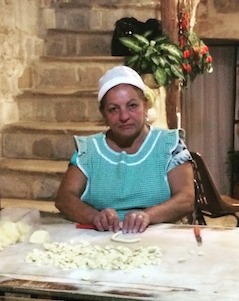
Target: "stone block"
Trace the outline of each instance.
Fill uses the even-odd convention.
[[[78,74],[79,86],[83,87],[87,87],[90,83],[90,85],[95,87],[98,85],[98,81],[104,72],[101,66],[97,66],[89,65],[88,67],[84,66],[84,68],[78,68],[77,73],[78,71]]]
[[[71,33],[73,32],[64,33],[57,31],[51,31],[48,35],[45,41],[45,55],[50,56],[62,56],[68,57],[73,56],[71,57],[78,56],[109,56],[110,54],[111,44],[112,32],[101,32],[103,31],[95,32],[91,32]]]
[[[6,98],[8,99],[3,99],[3,101],[4,102],[0,103],[0,127],[7,123],[14,122],[16,122],[18,119],[18,112],[17,103],[12,99],[10,99]]]
[[[48,134],[28,133],[22,132],[24,133],[3,133],[3,156],[11,158],[20,158],[43,159],[52,159],[57,160],[70,158],[75,148],[73,137],[73,133],[67,135],[63,133],[61,134]]]
[[[227,13],[225,14],[232,13],[239,13],[239,1],[237,0],[229,0],[231,1],[225,0],[214,0],[214,5],[217,11],[217,12],[222,13]]]
[[[20,173],[16,173],[9,171],[4,171],[4,176],[0,175],[1,183],[2,187],[1,188],[1,197],[4,198],[8,197],[9,198],[15,198],[13,197],[22,198],[31,198],[32,192],[31,194],[30,184],[32,180],[33,179],[22,177]],[[14,183],[14,186],[11,184]]]
[[[52,122],[83,122],[88,121],[93,122],[97,122],[102,120],[101,114],[99,113],[98,106],[97,96],[95,92],[89,93],[80,92],[76,94],[65,95],[53,94],[54,95],[41,94],[27,95],[27,94],[20,96],[17,100],[19,113],[19,117],[21,121],[29,121]]]
[[[23,89],[31,88],[32,86],[32,71],[31,67],[27,67],[29,68],[25,68],[23,73],[21,77],[19,78],[18,83],[19,89],[25,90]]]
[[[44,27],[47,29],[52,28],[56,28],[56,20],[55,16],[56,18],[55,10],[51,8],[44,8],[42,11],[42,19],[44,23]]]
[[[96,133],[102,130],[102,125],[92,125],[92,123],[85,125],[78,126],[74,123],[60,124],[49,124],[43,123],[27,124],[26,122],[25,126],[21,124],[17,125],[8,125],[3,130],[3,156],[9,158],[41,159],[64,160],[69,160],[75,148],[75,142],[73,138],[74,135],[88,136],[88,135]]]
[[[54,35],[50,34],[46,37],[45,42],[44,52],[46,56],[65,56],[67,52],[67,48],[65,35],[60,35],[62,34]]]
[[[104,14],[101,10],[95,10],[94,12],[94,16],[93,18],[91,14],[91,17],[89,19],[89,28],[94,29],[104,29],[102,28],[106,29],[103,24]]]
[[[39,200],[48,199],[55,199],[57,191],[59,187],[61,179],[62,179],[62,175],[56,174],[51,175],[46,173],[30,173],[22,171],[15,171],[5,171],[4,176],[0,174],[1,185],[2,183],[1,190],[1,197],[4,198],[30,199],[41,199]]]
[[[78,86],[78,83],[74,66],[70,67],[64,66],[59,66],[59,68],[56,67],[58,66],[50,66],[47,64],[40,66],[38,64],[38,68],[34,68],[33,73],[33,88],[41,88],[46,89],[53,88],[66,87],[64,88],[70,87],[74,87]]]
[[[84,57],[82,58],[74,58],[74,60],[70,59],[69,61],[63,60],[49,62],[47,61],[36,63],[33,68],[32,75],[32,88],[37,89],[44,89],[56,91],[54,90],[58,89],[62,90],[65,89],[72,89],[79,90],[83,88],[89,88],[87,89],[97,88],[99,79],[105,71],[114,66],[123,64],[123,57],[90,57],[86,58]]]
[[[48,177],[40,177],[33,182],[32,185],[32,198],[35,199],[52,199],[56,197],[56,194],[59,187],[60,181],[59,182],[60,179],[53,176],[48,175]]]
[[[56,10],[56,28],[60,29],[77,30],[75,31],[92,29],[105,30],[113,30],[115,22],[119,19],[123,17],[134,17],[141,21],[145,21],[150,18],[155,18],[159,16],[157,5],[154,1],[149,2],[145,2],[137,3],[137,5],[130,3],[124,4],[126,3],[118,4],[120,3],[108,4],[98,4],[94,5],[90,4],[85,6],[84,9],[78,7],[66,8],[61,8]]]
[[[2,135],[0,132],[0,157],[4,156],[3,155],[2,148]],[[1,196],[0,195],[0,197],[1,197]]]
[[[38,42],[41,40],[30,36],[26,36],[28,37],[25,37],[23,45],[24,51],[25,54],[29,61],[39,57],[40,56],[36,56],[35,51],[36,51],[35,47],[37,40]],[[40,53],[41,56],[44,53]]]
[[[66,29],[66,28],[70,30],[85,30],[89,29],[90,12],[89,9],[79,9],[75,8],[77,9],[62,9],[56,10],[56,27],[59,29]]]
[[[85,34],[80,36],[81,37],[77,37],[77,50],[76,55],[89,56],[110,56],[111,52],[111,45],[112,33],[98,33],[98,35],[96,31],[95,35],[90,34],[90,35]]]

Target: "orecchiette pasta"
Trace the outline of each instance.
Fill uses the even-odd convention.
[[[118,246],[108,245],[104,247],[96,245],[92,245],[86,241],[82,241],[76,245],[72,245],[68,243],[60,243],[56,242],[50,243],[46,243],[43,245],[43,249],[35,249],[27,255],[26,262],[30,263],[34,263],[37,265],[51,265],[61,269],[93,269],[116,270],[126,270],[134,268],[140,268],[147,265],[158,265],[161,261],[162,253],[161,249],[157,246],[139,247],[133,250],[123,245]]]

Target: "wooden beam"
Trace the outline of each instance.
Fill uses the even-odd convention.
[[[178,0],[161,0],[161,17],[163,33],[169,37],[171,41],[178,44]],[[174,81],[167,90],[166,103],[166,109],[168,128],[177,128],[178,126],[177,112],[181,111],[180,110],[180,101],[181,95],[178,81]]]
[[[178,43],[178,0],[161,0],[161,17],[163,33],[167,35],[173,43]]]

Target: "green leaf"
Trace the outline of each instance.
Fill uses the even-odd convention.
[[[141,73],[141,66],[142,58],[140,58],[136,63],[134,66],[135,71],[137,71],[140,75]]]
[[[159,36],[154,39],[156,42],[157,43],[159,44],[163,42],[167,41],[167,37],[165,36]]]
[[[160,56],[159,58],[158,56],[159,64],[163,69],[167,66],[169,65],[167,60],[162,56]]]
[[[154,73],[154,76],[156,81],[159,85],[160,86],[164,86],[167,82],[167,76],[164,70],[159,68],[158,67]]]
[[[170,70],[171,68],[172,73],[174,74],[176,78],[182,79],[184,80],[185,78],[183,72],[181,68],[177,68],[175,65],[171,65]]]
[[[153,31],[151,30],[147,30],[149,31],[144,32],[143,36],[146,38],[151,35]]]
[[[155,51],[156,50],[152,47],[148,47],[146,52],[144,56],[146,57],[144,58],[149,58],[151,55],[152,57],[152,55]]]
[[[148,62],[146,62],[145,60],[141,62],[141,67],[140,65],[141,68],[141,70],[144,74],[145,69],[146,71],[148,67]]]
[[[139,60],[139,55],[133,55],[135,56],[126,57],[126,62],[128,66],[133,66],[135,63],[136,62]]]
[[[163,69],[164,69],[168,66],[170,65],[170,64],[165,57],[156,55],[155,55],[151,57],[151,60],[158,66]]]
[[[151,58],[152,62],[156,65],[159,66],[160,62],[160,57],[156,56],[157,55],[152,55]]]
[[[136,42],[131,38],[125,37],[121,37],[123,38],[119,38],[120,42],[130,50],[133,52],[138,53],[140,53],[142,49],[143,48],[136,43],[138,42]]]
[[[156,42],[155,40],[150,40],[150,46],[153,47],[155,46]]]
[[[146,46],[148,46],[150,43],[145,37],[137,34],[132,35],[143,45]]]
[[[166,73],[168,76],[168,77],[172,77],[173,75],[171,69],[168,67],[164,69]]]
[[[173,44],[161,44],[160,47],[160,49],[172,55],[173,56],[177,57],[181,59],[182,59],[182,53],[181,49],[177,46]]]
[[[170,55],[167,55],[167,57],[171,63],[178,64],[180,64],[181,66],[182,58],[179,58],[177,55],[176,57],[172,55],[168,54]]]

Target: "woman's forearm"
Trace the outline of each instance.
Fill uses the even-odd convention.
[[[55,204],[57,209],[61,212],[69,219],[78,223],[91,224],[94,216],[98,211],[92,207],[83,202],[76,196],[72,193],[68,193],[66,194],[62,193],[61,196],[58,196]]]
[[[193,176],[193,172],[192,167],[190,163],[185,163],[178,166],[171,170],[168,175],[168,179],[170,187],[171,193],[171,198],[163,203],[155,206],[147,208],[145,211],[149,214],[150,222],[152,224],[167,222],[175,222],[179,220],[183,217],[193,212],[194,208],[195,198],[194,185]]]
[[[70,165],[68,169],[63,178],[58,191],[55,203],[56,208],[61,212],[69,219],[76,222],[80,223],[91,224],[94,216],[98,211],[92,207],[83,202],[80,198],[86,186],[86,181],[87,181],[85,176],[77,167]]]
[[[167,201],[161,204],[151,207],[148,208],[144,210],[149,215],[150,223],[150,224],[165,223],[170,223],[175,222],[179,220],[185,216],[192,213],[194,209],[194,196],[191,194],[187,194],[189,195],[183,194],[185,195],[176,195]]]

